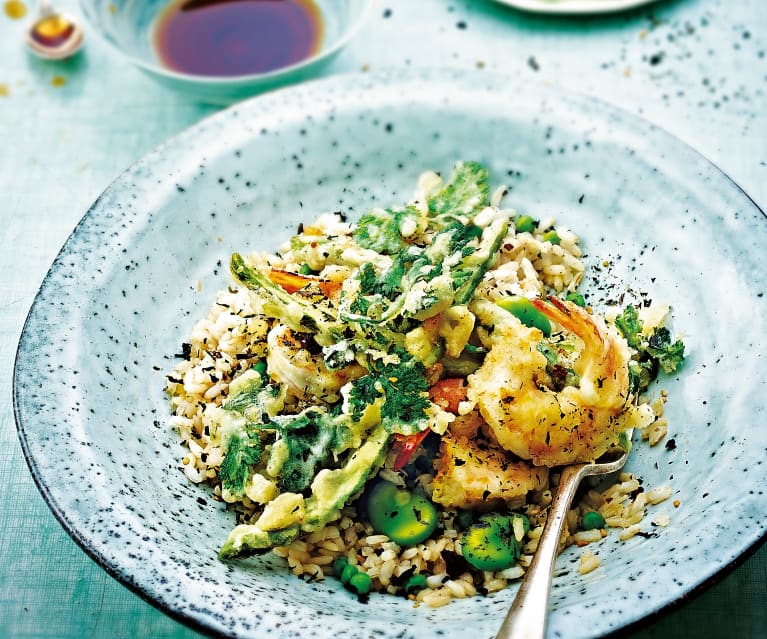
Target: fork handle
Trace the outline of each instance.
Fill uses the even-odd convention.
[[[548,513],[547,520],[540,538],[536,552],[504,621],[495,639],[543,639],[545,635],[548,601],[553,570],[561,534],[571,502],[578,487],[585,474],[587,464],[579,464],[564,468],[555,494]]]

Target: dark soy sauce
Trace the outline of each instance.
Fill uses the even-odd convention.
[[[237,76],[268,72],[297,63],[315,54],[320,49],[323,29],[319,9],[312,0],[183,0],[172,3],[158,18],[154,35],[155,47],[161,62],[171,70],[190,74],[210,76]]]

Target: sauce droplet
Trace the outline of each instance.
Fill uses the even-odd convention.
[[[51,80],[51,85],[56,88],[59,88],[65,86],[67,82],[66,78],[64,76],[56,75]]]
[[[12,19],[20,19],[26,16],[27,12],[27,8],[25,4],[19,0],[7,0],[4,4],[4,11],[7,16]]]
[[[59,47],[68,41],[72,36],[75,29],[75,25],[62,16],[54,14],[44,17],[36,23],[30,32],[30,36],[37,42],[45,47]]]
[[[297,63],[317,53],[321,47],[323,26],[319,9],[313,0],[181,0],[172,3],[159,17],[155,28],[154,43],[159,60],[171,70],[205,76],[236,76],[268,72]]]
[[[10,89],[7,84],[0,83],[0,97],[6,97],[10,95]]]

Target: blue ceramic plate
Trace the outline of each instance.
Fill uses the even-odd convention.
[[[667,379],[669,434],[677,448],[638,446],[628,465],[651,487],[669,483],[674,496],[653,511],[669,514],[671,525],[621,543],[613,533],[594,549],[603,565],[585,577],[577,573],[579,549],[569,549],[558,560],[551,601],[550,636],[575,638],[608,634],[655,614],[716,577],[759,544],[767,527],[766,407],[767,289],[767,218],[738,187],[710,163],[661,129],[592,99],[487,73],[400,72],[343,76],[276,92],[224,111],[175,138],[125,172],[88,211],[55,260],[32,307],[17,352],[14,395],[17,426],[30,469],[57,518],[82,548],[112,575],[174,617],[209,632],[242,637],[435,637],[494,636],[516,589],[456,602],[439,609],[416,608],[402,597],[374,596],[363,606],[333,579],[318,583],[301,582],[272,557],[226,565],[215,557],[234,520],[201,486],[189,484],[179,467],[184,452],[170,426],[163,379],[196,319],[206,314],[217,290],[229,285],[226,263],[231,252],[271,249],[319,212],[342,209],[354,216],[371,206],[398,203],[410,197],[417,175],[427,167],[447,171],[458,159],[477,159],[489,165],[494,183],[509,183],[508,205],[540,217],[552,215],[581,234],[589,263],[600,270],[584,283],[597,303],[628,287],[674,305],[675,330],[685,336],[690,358],[679,377]]]

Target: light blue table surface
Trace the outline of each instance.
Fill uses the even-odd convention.
[[[168,91],[137,71],[90,33],[79,57],[64,63],[40,62],[25,51],[22,40],[24,21],[11,20],[0,10],[0,463],[0,637],[196,637],[195,633],[160,612],[108,576],[67,536],[38,494],[20,450],[11,404],[12,369],[17,341],[34,294],[58,250],[90,204],[121,171],[170,136],[217,110]],[[496,70],[593,94],[653,121],[703,153],[736,181],[765,210],[767,202],[767,0],[668,0],[620,15],[574,19],[531,16],[485,0],[391,0],[379,2],[365,28],[324,74],[407,66],[444,66]],[[630,635],[634,637],[767,637],[767,548],[763,548],[703,593]],[[74,0],[59,0],[60,7],[79,14]]]

